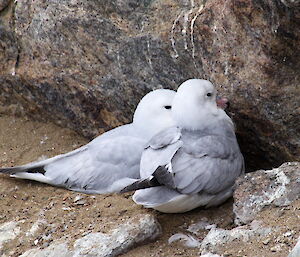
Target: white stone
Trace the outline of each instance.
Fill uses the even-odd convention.
[[[14,239],[20,232],[20,228],[17,226],[19,222],[11,221],[9,222],[7,222],[0,225],[0,249],[1,249],[3,244],[9,241]]]
[[[108,234],[100,233],[90,233],[76,240],[73,244],[73,249],[69,249],[70,242],[67,242],[65,238],[43,249],[32,249],[19,256],[21,257],[90,257],[94,256],[101,257],[112,257],[124,253],[136,245],[148,242],[157,238],[161,233],[161,227],[154,216],[148,214],[146,215],[141,215],[130,220],[124,224],[120,225],[109,233]]]
[[[300,255],[300,238],[299,236],[298,241],[295,246],[289,254],[288,257],[299,257]]]
[[[32,249],[27,251],[19,257],[62,257],[72,257],[73,255],[74,254],[70,251],[69,250],[67,246],[67,243],[61,243],[59,244],[54,244],[44,249],[38,249],[40,248],[34,249]]]
[[[245,226],[241,226],[235,228],[231,230],[227,230],[218,228],[214,228],[210,230],[210,231],[203,240],[200,247],[202,251],[214,251],[218,249],[221,246],[231,242],[237,239],[242,241],[245,242],[249,241],[251,237],[265,236],[269,234],[271,231],[271,229],[262,227],[253,229],[253,228],[249,229]]]

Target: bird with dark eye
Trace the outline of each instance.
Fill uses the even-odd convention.
[[[212,95],[212,93],[207,93],[207,97],[211,97]]]
[[[169,105],[164,106],[165,109],[171,109],[171,106]]]

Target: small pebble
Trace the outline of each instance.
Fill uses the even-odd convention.
[[[268,238],[264,240],[261,242],[265,245],[266,245],[270,242],[270,238]]]
[[[293,234],[293,232],[289,231],[285,233],[282,235],[285,237],[291,237]]]
[[[77,205],[84,205],[86,202],[86,200],[80,200],[75,203]]]
[[[282,248],[280,244],[278,244],[276,245],[270,249],[272,252],[278,252],[282,250]]]
[[[74,201],[74,203],[79,201],[79,200],[83,199],[83,196],[79,195],[77,195],[74,199],[73,203]]]

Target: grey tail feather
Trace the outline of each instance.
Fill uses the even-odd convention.
[[[171,188],[176,188],[174,180],[175,173],[169,172],[168,168],[164,165],[165,166],[161,166],[157,167],[157,168],[153,174],[153,175],[161,185],[164,185]]]
[[[121,190],[120,193],[123,193],[137,190],[142,189],[153,187],[160,186],[160,184],[155,177],[150,178],[152,179],[147,178],[147,179],[137,181]]]
[[[19,167],[2,168],[0,168],[0,173],[8,174],[12,175],[17,173],[20,172],[36,173],[40,173],[44,175],[46,171],[45,172],[44,166],[29,168],[31,167],[25,168],[21,166],[17,166]]]
[[[37,161],[33,162],[20,166],[13,167],[7,168],[0,168],[0,173],[11,174],[15,174],[19,172],[36,173],[39,173],[44,175],[46,171],[45,167],[49,164],[67,157],[71,157],[77,154],[78,153],[85,151],[89,148],[85,145],[68,153],[55,156],[41,161]]]
[[[165,166],[160,166],[154,171],[152,176],[149,178],[142,180],[137,181],[121,190],[120,192],[123,193],[140,189],[142,189],[159,186],[164,185],[171,188],[176,188],[174,180],[175,173],[169,172],[167,167],[164,165]]]

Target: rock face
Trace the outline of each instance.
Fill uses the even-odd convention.
[[[288,7],[300,7],[300,1],[298,0],[282,0],[280,1]]]
[[[155,217],[149,214],[141,217],[136,217],[132,220],[127,223],[120,226],[112,231],[109,236],[102,233],[96,233],[90,234],[82,238],[77,240],[74,244],[75,252],[75,256],[109,256],[115,256],[119,255],[140,244],[148,243],[158,238],[159,235],[161,235],[161,227]]]
[[[227,230],[216,228],[212,228],[206,236],[201,243],[200,249],[205,252],[208,251],[215,251],[221,246],[225,244],[227,244],[235,240],[239,240],[242,242],[246,242],[250,240],[250,239],[254,237],[258,238],[259,237],[263,237],[267,235],[271,232],[271,228],[257,227],[253,226],[252,228],[248,228],[241,226],[242,227],[237,227],[231,230]]]
[[[7,7],[10,1],[11,0],[0,0],[0,11],[1,11]]]
[[[159,87],[176,88],[184,80],[195,77],[208,79],[217,85],[220,91],[230,97],[232,109],[229,111],[237,125],[237,130],[242,150],[245,155],[248,168],[266,168],[278,165],[287,160],[294,160],[300,157],[299,137],[300,133],[299,109],[300,95],[299,91],[300,77],[299,46],[300,34],[298,1],[213,0],[207,1],[138,0],[89,1],[26,0],[18,1],[0,1],[0,8],[6,6],[1,14],[0,33],[0,111],[5,112],[12,111],[41,119],[51,120],[76,130],[86,136],[92,137],[100,132],[122,123],[128,122],[139,99],[149,90]]]
[[[256,215],[264,208],[269,206],[278,207],[287,206],[300,197],[300,163],[286,163],[278,168],[266,171],[262,170],[251,173],[249,173],[243,177],[239,178],[236,183],[236,189],[234,193],[234,206],[233,210],[235,214],[235,223],[239,225],[248,223],[255,219]]]
[[[136,217],[128,222],[113,230],[110,234],[98,233],[91,233],[83,237],[78,239],[74,242],[72,251],[68,246],[67,241],[63,239],[52,244],[44,249],[32,249],[25,252],[21,257],[35,257],[59,256],[63,257],[88,256],[111,257],[119,255],[126,252],[133,247],[155,239],[161,234],[161,228],[155,217],[151,215],[140,215],[140,217]]]
[[[219,249],[229,244],[234,241],[238,241],[246,243],[253,238],[260,239],[265,237],[271,233],[272,228],[268,228],[263,226],[261,221],[254,221],[248,226],[239,226],[234,228],[230,230],[219,228],[214,224],[212,225],[207,225],[202,228],[198,225],[198,229],[193,229],[192,231],[189,227],[188,231],[194,234],[198,235],[198,230],[205,229],[209,231],[203,239],[202,241],[196,238],[192,235],[178,233],[170,237],[168,241],[170,245],[171,244],[179,240],[187,247],[194,248],[199,248],[202,254],[213,252],[219,252]],[[204,254],[200,256],[205,256]]]
[[[300,256],[300,238],[299,238],[297,243],[293,249],[288,256],[289,257],[295,257]]]
[[[14,239],[20,232],[20,230],[17,225],[19,223],[12,221],[11,222],[7,222],[3,224],[0,225],[0,251],[1,249],[3,244],[10,240]]]

